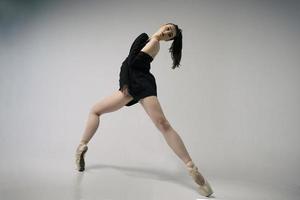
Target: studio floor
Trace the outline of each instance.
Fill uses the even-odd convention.
[[[24,200],[28,199],[32,200],[36,199],[41,200],[45,199],[84,200],[92,200],[96,199],[100,200],[141,200],[153,200],[182,199],[187,200],[208,199],[198,194],[196,186],[187,173],[177,173],[151,167],[137,167],[131,166],[113,165],[102,163],[91,163],[87,164],[85,172],[77,172],[71,162],[67,164],[63,162],[53,163],[43,163],[31,165],[29,161],[26,165],[15,165],[15,167],[8,166],[1,173],[1,177],[0,181],[1,185],[0,200],[16,200],[20,199]],[[209,199],[236,200],[263,200],[267,199],[278,200],[282,200],[299,199],[300,191],[296,188],[278,184],[265,184],[240,180],[227,180],[210,177],[209,181],[215,193]]]

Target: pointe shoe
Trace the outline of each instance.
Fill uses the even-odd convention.
[[[213,191],[210,185],[206,179],[202,176],[198,170],[197,166],[191,161],[186,164],[189,174],[199,186],[198,190],[201,195],[208,197],[212,194],[213,194]]]
[[[88,148],[88,146],[86,144],[82,143],[80,143],[76,150],[75,158],[76,166],[78,171],[84,171],[85,169],[85,160],[84,162],[85,153],[87,152]]]

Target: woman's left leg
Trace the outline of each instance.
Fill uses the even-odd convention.
[[[164,115],[162,109],[158,100],[156,96],[150,96],[140,100],[140,102],[147,113],[156,126],[162,133],[167,143],[185,164],[190,174],[193,178],[196,183],[200,186],[199,189],[199,193],[207,197],[211,195],[213,192],[208,182],[202,175],[198,170],[198,168],[193,162],[181,138],[178,134],[172,127]]]
[[[192,160],[181,138],[178,133],[174,130],[166,118],[163,112],[159,102],[156,96],[150,96],[140,100],[140,102],[144,109],[155,125],[160,131],[163,135],[167,143],[172,149],[179,158],[186,164],[190,161]]]

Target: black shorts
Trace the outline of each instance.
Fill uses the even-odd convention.
[[[136,104],[139,100],[144,98],[148,96],[157,96],[157,89],[155,77],[153,75],[150,71],[151,66],[150,64],[153,60],[153,58],[148,54],[142,51],[140,51],[137,55],[132,62],[128,63],[128,65],[122,65],[120,73],[119,90],[122,91],[122,89],[127,88],[128,93],[134,98],[130,101],[130,102],[126,104],[126,106],[130,106]],[[126,77],[126,80],[122,79],[125,79],[124,77]],[[124,76],[126,72],[126,76],[125,76]]]

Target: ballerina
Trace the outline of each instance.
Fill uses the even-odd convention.
[[[213,192],[208,182],[201,174],[198,170],[198,168],[192,160],[180,136],[173,128],[165,116],[157,97],[157,87],[155,78],[150,71],[151,63],[160,50],[160,41],[173,41],[169,49],[173,62],[172,70],[180,66],[182,46],[182,30],[175,24],[171,23],[167,23],[160,26],[160,27],[150,38],[146,33],[142,33],[136,38],[132,44],[128,55],[122,63],[119,76],[119,90],[115,91],[112,95],[106,97],[92,106],[88,118],[87,124],[79,145],[77,147],[75,156],[77,171],[85,171],[85,155],[88,149],[88,143],[98,128],[101,115],[118,110],[124,106],[131,106],[139,102],[149,116],[152,121],[164,137],[167,143],[174,152],[184,163],[190,175],[199,186],[199,190],[200,194],[207,197],[211,195]]]

